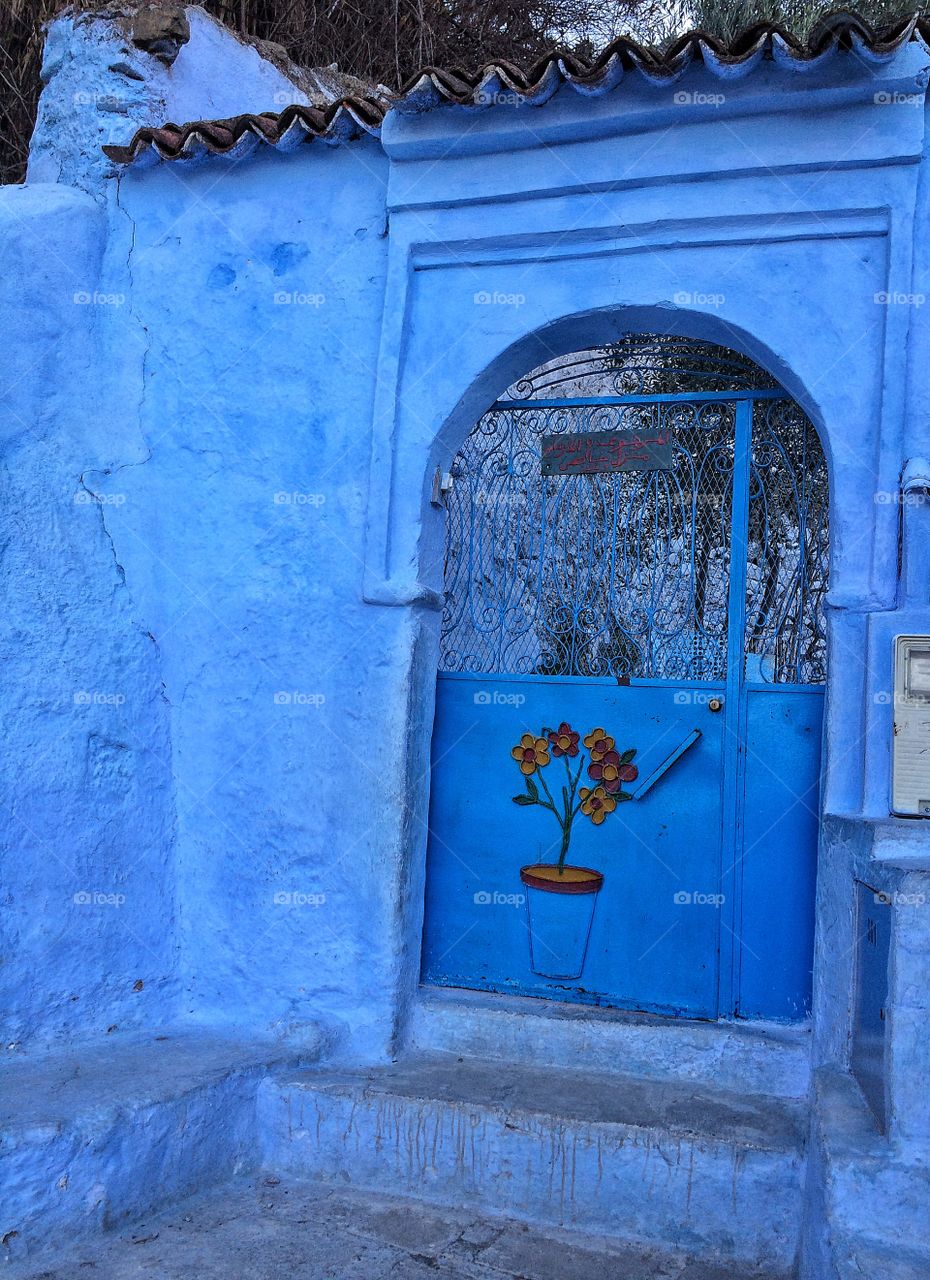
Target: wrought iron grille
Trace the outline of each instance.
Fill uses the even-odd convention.
[[[788,399],[754,402],[750,480],[745,648],[748,678],[772,682],[821,683],[826,679],[826,644],[824,602],[828,584],[829,546],[828,509],[829,483],[825,456],[816,431],[796,402]]]
[[[441,670],[461,672],[715,680],[726,679],[734,469],[735,403],[723,399],[572,406],[498,404],[477,423],[454,461],[448,516]],[[747,555],[746,677],[768,681],[813,682],[823,679],[825,652],[822,612],[828,565],[826,465],[816,432],[793,400],[771,399],[755,403],[750,483]],[[673,470],[545,477],[540,472],[542,436],[622,427],[669,428],[673,439]],[[723,353],[715,375],[704,343],[679,370],[656,371],[628,360],[625,372],[659,396],[686,377],[711,383],[736,377],[736,353]],[[603,352],[584,352],[561,361],[560,371],[572,366],[572,395],[603,394]],[[515,388],[524,400],[551,399],[553,362]],[[665,375],[662,392],[655,388],[659,371]]]
[[[554,358],[511,386],[505,394],[504,400],[565,398],[618,395],[666,394],[693,391],[777,390],[779,384],[748,357],[715,344],[662,334],[626,334],[610,345]]]

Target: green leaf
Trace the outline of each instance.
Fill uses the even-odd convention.
[[[633,800],[634,796],[630,793],[619,791],[616,797],[620,802]]]
[[[529,806],[538,802],[531,797],[525,794],[520,794],[511,798],[515,804],[522,806]]]
[[[633,759],[637,753],[636,749],[630,749],[623,752],[621,756],[621,765],[629,764]]]
[[[526,786],[528,794],[534,801],[538,800],[539,792],[535,783],[531,777],[526,777]]]

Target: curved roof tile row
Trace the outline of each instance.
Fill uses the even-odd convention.
[[[278,113],[246,114],[227,119],[139,128],[127,146],[106,145],[103,150],[115,163],[189,158],[206,153],[238,157],[263,144],[285,153],[310,140],[338,143],[378,133],[386,112],[416,113],[449,103],[476,110],[499,104],[542,105],[564,84],[583,95],[598,96],[614,89],[628,72],[635,71],[651,83],[668,85],[698,62],[720,79],[736,79],[749,74],[764,60],[797,72],[807,71],[846,51],[866,65],[880,66],[911,41],[919,41],[930,53],[930,18],[916,15],[876,30],[854,14],[838,13],[821,22],[805,44],[777,25],[758,24],[746,29],[728,45],[701,30],[681,35],[661,51],[643,46],[624,36],[614,41],[593,61],[555,49],[526,70],[504,61],[492,62],[474,73],[430,67],[420,70],[389,100],[355,97],[343,98],[324,108],[294,105]]]

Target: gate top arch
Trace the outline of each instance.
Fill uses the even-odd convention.
[[[516,381],[474,426],[452,463],[447,527],[440,670],[627,679],[725,680],[734,661],[744,662],[747,680],[802,685],[824,682],[826,655],[824,602],[829,576],[828,471],[820,439],[810,419],[773,377],[746,356],[713,343],[663,335],[625,335],[613,343],[556,357]],[[599,432],[669,441],[667,466],[545,475],[542,461],[544,443]]]

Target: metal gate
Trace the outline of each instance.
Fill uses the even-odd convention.
[[[446,592],[434,738],[423,967],[425,982],[536,995],[690,1016],[801,1017],[809,1010],[825,644],[823,607],[828,565],[828,478],[819,438],[799,406],[754,365],[718,347],[653,339],[555,361],[514,389],[478,422],[453,464],[448,510]],[[571,883],[544,868],[555,861],[571,814]],[[661,463],[649,451],[616,469],[618,440],[664,447]],[[583,468],[551,473],[545,457],[571,458]],[[607,449],[613,470],[591,462],[592,450]]]

